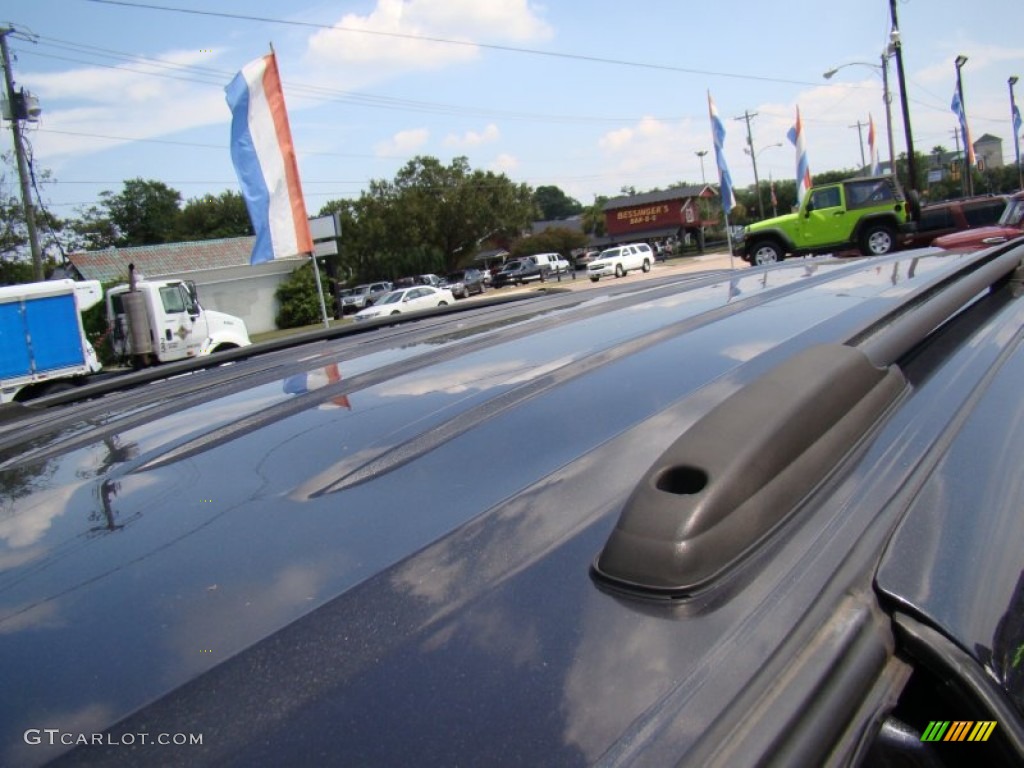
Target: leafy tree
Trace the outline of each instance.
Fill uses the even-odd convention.
[[[558,186],[539,186],[532,194],[533,201],[538,210],[540,220],[545,221],[564,219],[582,212],[583,208],[580,202],[565,194]]]
[[[342,272],[351,271],[357,280],[431,272],[445,273],[472,259],[480,243],[492,238],[510,240],[527,227],[535,210],[529,187],[512,183],[505,175],[471,169],[465,157],[455,158],[447,167],[434,157],[420,156],[410,161],[398,173],[393,181],[373,180],[357,201],[335,201],[325,206],[321,213],[338,212],[342,218]]]
[[[315,279],[310,262],[306,262],[294,270],[288,278],[279,285],[275,293],[280,305],[280,309],[275,319],[278,329],[301,327],[317,323],[322,319],[319,300],[317,294]],[[321,285],[325,288],[327,284],[325,276],[321,274]],[[326,306],[331,306],[331,298],[324,296]]]
[[[593,205],[586,207],[582,212],[582,228],[584,232],[595,237],[604,237],[606,233],[605,216],[603,207],[609,198],[605,196],[597,196]]]
[[[176,240],[181,214],[181,193],[159,181],[136,178],[125,180],[123,191],[116,193],[108,190],[101,193],[99,206],[90,206],[73,225],[85,248],[96,249],[111,246],[133,246],[157,244]]]
[[[16,176],[13,153],[5,152],[0,157],[0,284],[15,284],[31,282],[36,279],[31,258],[28,230],[20,190],[15,180]],[[44,273],[49,274],[56,265],[65,232],[65,222],[37,206],[33,206],[38,241],[42,252]],[[37,186],[41,187],[51,180],[50,170],[37,171]]]
[[[202,197],[188,200],[180,214],[175,238],[184,241],[245,236],[254,234],[250,218],[242,195],[238,191],[227,190],[218,195],[208,194]]]

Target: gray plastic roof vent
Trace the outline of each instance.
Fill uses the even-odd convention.
[[[612,534],[594,564],[595,575],[616,587],[670,597],[684,596],[704,588],[768,535],[858,442],[906,387],[899,368],[877,369],[859,349],[836,344],[813,347],[795,356],[723,401],[672,444],[646,473],[628,501]]]

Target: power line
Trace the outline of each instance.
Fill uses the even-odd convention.
[[[363,34],[473,48],[594,63],[647,69],[696,75],[799,85],[819,85],[815,82],[746,74],[720,72],[675,66],[537,49],[427,36],[377,30],[355,29],[321,23],[206,10],[192,9],[123,0],[85,0],[98,4],[220,18],[343,32],[353,34]]]

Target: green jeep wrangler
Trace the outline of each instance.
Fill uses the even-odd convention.
[[[748,225],[744,233],[743,257],[754,266],[782,261],[787,255],[826,253],[858,248],[863,255],[882,255],[896,249],[899,244],[899,235],[908,228],[908,204],[892,176],[882,176],[852,179],[814,187],[808,192],[799,211]]]

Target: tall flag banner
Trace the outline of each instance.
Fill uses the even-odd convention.
[[[1013,102],[1012,107],[1012,113],[1015,153],[1016,157],[1016,162],[1019,166],[1021,162],[1020,149],[1020,138],[1022,130],[1022,119],[1021,112],[1017,104]]]
[[[975,155],[970,136],[963,104],[960,98],[959,89],[955,88],[953,98],[951,104],[951,109],[957,117],[960,124],[961,137],[964,144],[966,161],[969,168],[976,165]]]
[[[731,178],[724,154],[724,143],[726,132],[713,101],[708,90],[708,106],[717,166],[719,172],[721,200],[724,213],[726,218],[736,203]]]
[[[796,147],[796,180],[797,204],[800,205],[813,184],[805,145],[805,139],[798,104],[796,110],[796,122],[787,134],[787,138]]]
[[[271,53],[244,66],[226,88],[226,99],[232,113],[230,145],[232,159],[241,189],[256,235],[256,240],[251,257],[251,264],[311,253],[313,246],[306,210],[302,195],[295,153],[275,54]]]
[[[878,153],[877,133],[875,127],[873,116],[869,112],[869,130],[868,134],[870,154],[870,172],[872,176],[876,176],[880,175],[881,171]]]

